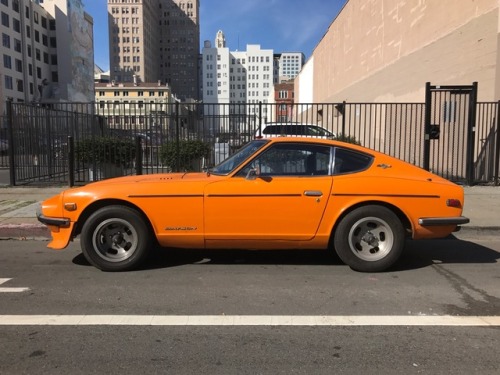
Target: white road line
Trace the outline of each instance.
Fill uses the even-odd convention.
[[[12,287],[11,288],[7,287],[0,287],[0,293],[15,293],[24,292],[29,290],[29,288],[25,287],[20,287],[16,288]],[[10,280],[12,279],[10,278],[0,278],[0,285],[1,285]]]
[[[281,316],[265,315],[137,315],[0,315],[0,326],[29,325],[48,325],[89,326],[97,325],[114,326],[478,326],[495,327],[500,326],[500,316],[363,316],[309,316],[287,315]]]

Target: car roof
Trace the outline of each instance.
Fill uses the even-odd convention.
[[[289,125],[293,126],[298,125],[311,126],[318,127],[322,128],[323,127],[317,124],[310,123],[292,122],[268,122],[263,124],[262,125],[262,126],[266,126],[275,125],[284,126]]]
[[[388,155],[381,153],[369,148],[351,143],[344,142],[333,139],[328,139],[309,137],[304,137],[300,136],[298,137],[281,137],[265,138],[264,140],[269,142],[276,143],[295,143],[299,142],[302,143],[321,144],[325,145],[341,147],[345,147],[365,153],[371,154],[373,155],[378,154],[388,156]]]

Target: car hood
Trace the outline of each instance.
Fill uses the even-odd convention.
[[[129,176],[123,177],[113,178],[91,183],[86,186],[114,185],[113,184],[121,185],[126,184],[151,183],[155,182],[178,181],[182,180],[195,181],[205,181],[218,176],[213,176],[204,172],[185,172],[181,173],[166,173],[162,174],[140,175]]]

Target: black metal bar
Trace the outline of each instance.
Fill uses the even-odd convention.
[[[16,175],[15,171],[16,167],[15,158],[15,153],[13,125],[13,104],[12,99],[8,99],[6,103],[7,126],[8,128],[8,146],[9,164],[10,186],[16,186]]]
[[[175,113],[176,131],[176,146],[175,150],[176,154],[175,160],[175,172],[179,172],[180,170],[179,156],[180,154],[180,112],[179,114],[180,109],[180,105],[178,101],[176,101],[175,106],[176,115]]]
[[[474,182],[474,160],[476,125],[476,117],[477,95],[478,83],[473,81],[472,90],[470,93],[469,103],[468,124],[467,150],[466,171],[466,177],[468,185],[472,185]]]
[[[494,182],[495,186],[499,186],[500,184],[499,176],[500,166],[500,99],[497,103],[496,124],[496,146],[494,165],[496,165],[494,175]]]
[[[346,108],[346,101],[343,101],[342,104],[342,112],[341,110],[342,118],[342,135],[345,136],[346,134],[345,125],[346,127],[346,120],[345,116]]]
[[[68,179],[69,187],[73,187],[75,184],[75,155],[74,144],[74,140],[72,136],[67,136],[68,142],[68,170],[69,168]]]
[[[426,82],[425,95],[425,104],[424,127],[424,136],[423,159],[423,167],[426,171],[430,169],[430,136],[431,114],[432,105],[431,100],[432,100],[431,95],[431,87],[430,82]]]
[[[136,169],[136,175],[142,175],[143,173],[143,169],[142,150],[142,146],[141,137],[137,136],[136,135],[135,142],[135,149]]]
[[[259,119],[259,129],[262,129],[262,101],[259,101],[258,105]]]

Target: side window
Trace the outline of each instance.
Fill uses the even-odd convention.
[[[293,143],[282,143],[275,145],[253,160],[238,173],[239,178],[246,176],[251,169],[259,169],[261,176],[317,176],[329,174],[330,158],[330,152],[331,148],[327,146]]]
[[[263,134],[280,134],[280,132],[277,132],[276,126],[270,125],[272,126],[268,126],[263,130]]]
[[[355,151],[342,148],[336,148],[335,151],[333,171],[334,175],[357,172],[367,169],[371,165],[373,161],[373,157],[369,155]]]

